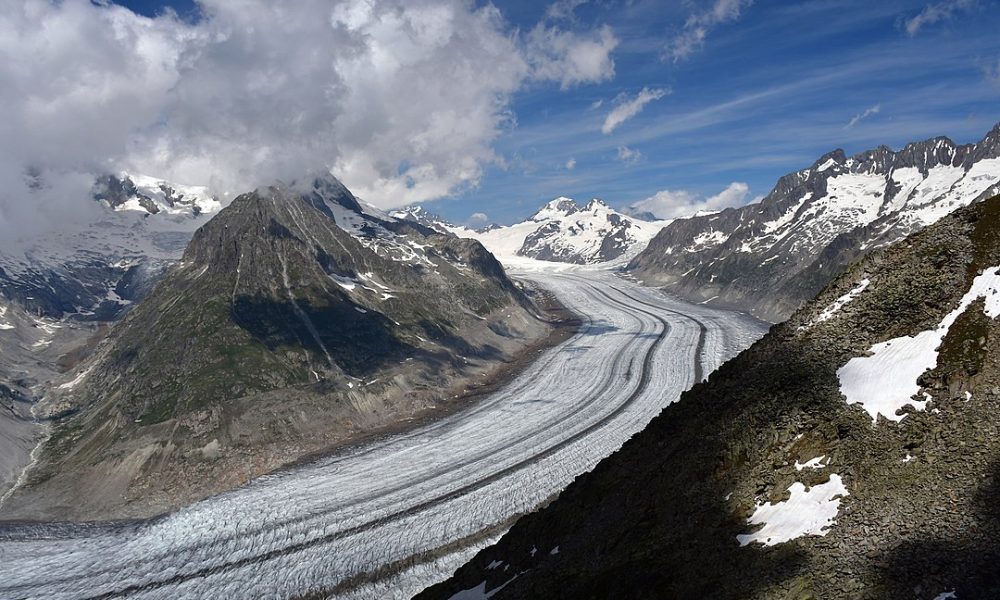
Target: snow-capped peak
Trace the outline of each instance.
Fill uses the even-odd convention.
[[[94,197],[116,211],[134,211],[152,214],[162,214],[184,216],[198,216],[217,212],[223,207],[218,199],[210,193],[206,187],[194,185],[183,185],[144,175],[132,174],[123,171],[117,175],[109,175],[98,178],[94,188]]]
[[[535,222],[542,222],[571,215],[579,211],[580,207],[573,199],[566,197],[559,197],[548,202],[531,217],[531,220]]]

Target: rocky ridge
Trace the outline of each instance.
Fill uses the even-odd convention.
[[[844,267],[872,248],[887,245],[931,224],[952,211],[1000,192],[1000,123],[976,144],[958,145],[943,136],[908,145],[898,152],[884,146],[849,157],[840,149],[823,156],[810,167],[782,177],[762,202],[713,214],[678,220],[666,226],[626,268],[637,278],[687,299],[746,310],[773,322],[781,321],[825,286]]]

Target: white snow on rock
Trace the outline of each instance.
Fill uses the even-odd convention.
[[[892,421],[900,421],[906,416],[895,414],[906,405],[913,405],[916,410],[924,410],[926,402],[911,399],[921,390],[917,380],[925,371],[936,367],[939,347],[950,328],[961,314],[977,299],[984,298],[986,303],[984,311],[987,316],[995,319],[1000,313],[1000,267],[991,267],[977,277],[957,308],[947,315],[935,329],[921,332],[915,336],[897,338],[876,344],[871,347],[869,356],[853,358],[837,372],[841,391],[849,404],[860,404],[876,423],[879,414]]]
[[[808,489],[800,482],[795,482],[788,489],[792,496],[785,502],[758,504],[754,512],[747,521],[751,525],[764,525],[761,529],[752,533],[738,535],[737,539],[742,547],[756,541],[768,547],[808,535],[813,536],[825,536],[829,529],[834,523],[838,512],[841,499],[849,494],[839,475],[833,473],[827,483],[814,486]]]
[[[601,263],[601,251],[607,239],[619,239],[612,236],[620,235],[619,247],[624,248],[622,256],[612,262],[624,262],[641,252],[662,228],[671,221],[645,221],[622,214],[597,199],[592,200],[584,206],[577,205],[572,199],[561,197],[549,202],[526,221],[508,226],[498,227],[481,232],[460,228],[450,229],[458,236],[476,239],[500,260],[506,264],[515,257],[532,256],[544,246],[570,263],[569,258],[574,257],[587,264]],[[530,236],[537,236],[532,245],[525,247],[526,241]]]
[[[86,378],[89,374],[92,368],[92,367],[80,372],[74,379],[68,382],[62,384],[57,387],[60,389],[73,389]]]
[[[947,592],[943,592],[935,597],[934,600],[946,600],[953,599],[957,600],[957,596],[955,591],[949,591]]]
[[[341,276],[334,274],[330,274],[329,277],[339,286],[345,290],[349,291],[353,291],[357,287],[358,283],[357,281],[351,278]]]
[[[119,177],[131,180],[138,192],[152,200],[161,213],[174,215],[191,214],[196,208],[200,213],[207,214],[218,212],[222,207],[220,201],[210,193],[206,186],[182,185],[153,177],[122,172]],[[148,212],[147,208],[140,203],[138,198],[133,197],[116,209],[120,211],[125,210],[143,212]]]
[[[828,306],[814,319],[805,327],[807,328],[819,323],[827,321],[830,319],[846,305],[859,296],[870,284],[870,280],[866,278],[861,281],[858,285],[847,293],[837,299]]]
[[[8,311],[8,307],[4,306],[0,306],[0,330],[9,330],[15,328],[15,326],[6,321],[5,318]]]
[[[814,469],[821,469],[827,466],[821,462],[825,459],[825,455],[822,455],[809,460],[804,463],[799,463],[796,459],[795,465],[794,465],[797,471],[800,471],[807,468]]]

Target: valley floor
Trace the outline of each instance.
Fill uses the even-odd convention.
[[[744,315],[680,302],[601,271],[562,267],[527,269],[521,264],[511,271],[554,292],[564,305],[584,319],[579,331],[564,343],[548,351],[505,386],[469,408],[408,431],[260,479],[244,487],[151,521],[88,525],[9,525],[0,529],[0,598],[196,598],[219,597],[298,598],[406,598],[442,578],[507,529],[517,516],[538,507],[644,427],[664,406],[677,400],[682,392],[764,334],[764,324]]]

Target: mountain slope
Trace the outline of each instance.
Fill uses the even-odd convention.
[[[757,599],[841,598],[932,599],[955,589],[958,598],[1000,598],[1000,512],[1000,438],[996,416],[1000,401],[1000,196],[957,212],[891,248],[878,250],[854,265],[790,319],[662,412],[649,426],[591,472],[579,478],[548,507],[519,521],[497,545],[480,553],[451,580],[419,597],[446,598],[463,589],[472,597],[515,598],[670,598]]]
[[[813,296],[846,265],[871,248],[889,244],[940,219],[953,210],[1000,192],[1000,123],[979,144],[959,146],[942,137],[908,145],[897,153],[884,146],[847,158],[840,149],[821,157],[812,167],[782,177],[762,202],[716,214],[675,221],[664,228],[627,267],[641,281],[661,287],[688,300],[741,308],[767,320],[780,321]]]
[[[229,488],[306,454],[410,417],[462,391],[548,331],[550,326],[536,317],[529,301],[482,245],[369,213],[338,181],[318,180],[306,190],[277,186],[242,195],[196,232],[182,259],[126,317],[90,359],[47,395],[36,411],[58,422],[26,484],[4,506],[5,517],[28,516],[63,511],[62,518],[148,514]]]

